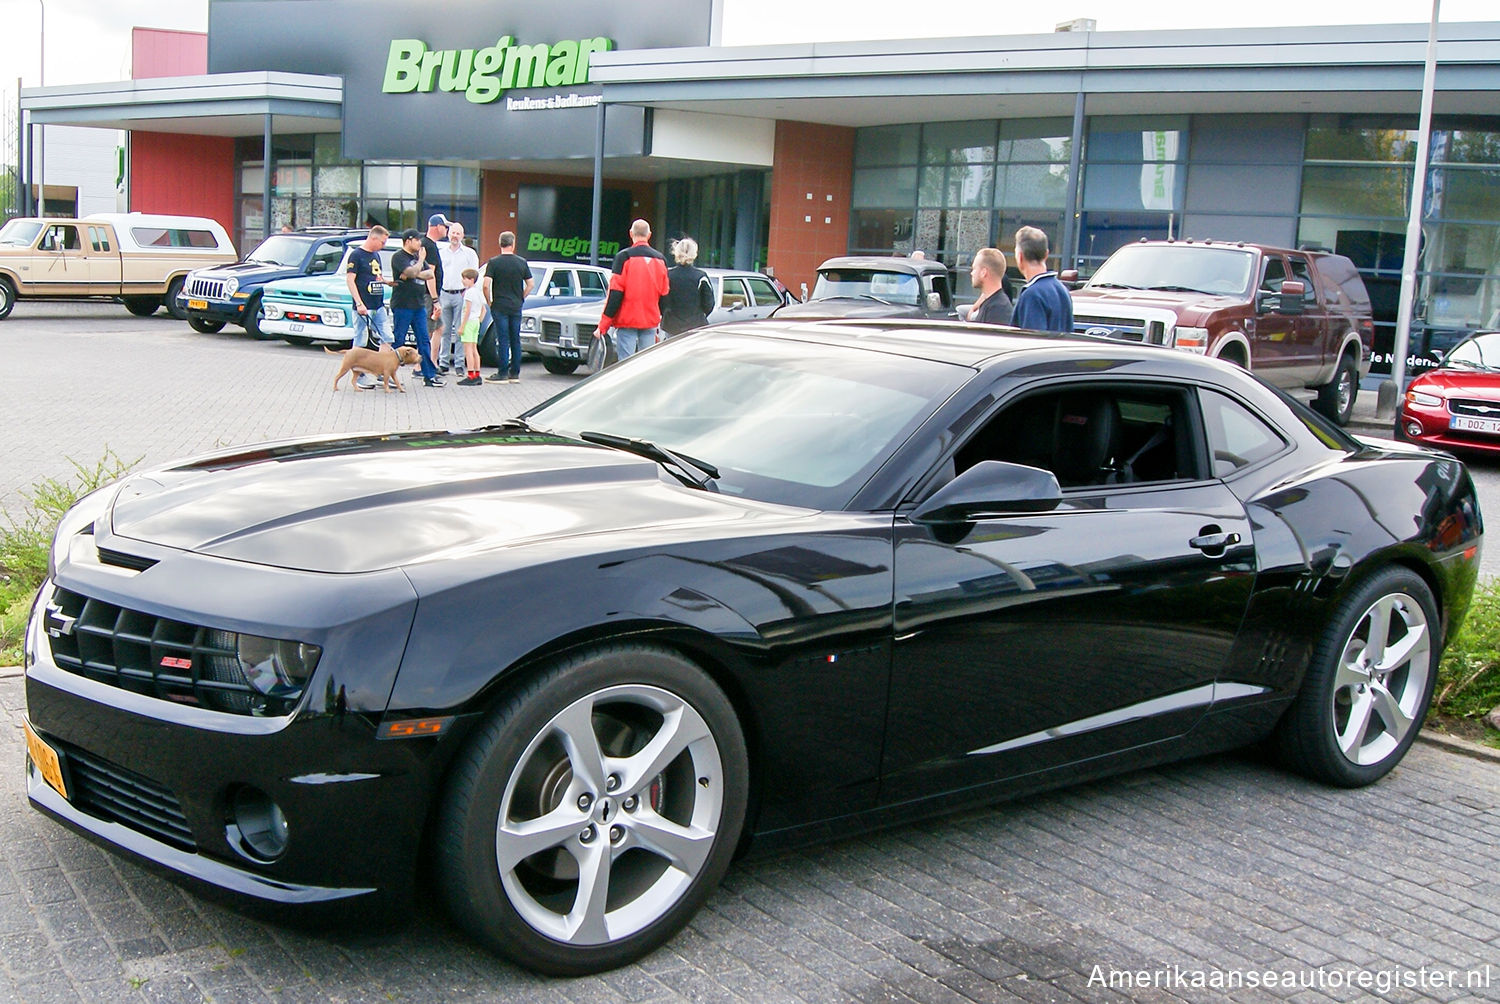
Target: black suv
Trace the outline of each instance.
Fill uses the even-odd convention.
[[[178,297],[177,306],[186,312],[188,324],[195,330],[204,333],[217,333],[228,323],[241,324],[253,338],[276,337],[261,334],[261,290],[267,283],[295,276],[325,274],[337,269],[348,244],[363,240],[369,231],[338,228],[309,228],[300,231],[276,234],[265,239],[241,262],[197,270],[189,274]]]

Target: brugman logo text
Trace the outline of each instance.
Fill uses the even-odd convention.
[[[396,39],[391,42],[383,86],[384,93],[463,92],[470,103],[483,104],[492,102],[510,88],[565,87],[589,82],[591,55],[613,49],[614,41],[602,37],[518,46],[510,35],[500,37],[493,46],[478,49],[430,50],[420,39]]]
[[[576,237],[562,238],[553,238],[537,232],[532,232],[529,236],[526,247],[527,252],[550,252],[566,258],[571,258],[588,252],[591,243],[588,239]],[[605,256],[612,256],[620,250],[620,245],[616,242],[605,242],[601,241],[599,245],[599,254]]]

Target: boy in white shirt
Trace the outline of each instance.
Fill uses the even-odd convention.
[[[457,383],[463,386],[477,386],[482,384],[480,373],[480,359],[478,347],[481,320],[486,309],[482,288],[476,285],[479,274],[476,268],[467,268],[462,271],[463,293],[463,308],[460,329],[464,353],[466,376]]]

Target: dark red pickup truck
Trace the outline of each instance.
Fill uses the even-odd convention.
[[[1345,257],[1325,252],[1293,250],[1239,242],[1205,241],[1145,241],[1118,249],[1073,296],[1076,332],[1170,346],[1235,362],[1285,389],[1313,388],[1317,391],[1316,408],[1342,425],[1352,413],[1360,378],[1369,372],[1374,332],[1370,298],[1354,265]]]

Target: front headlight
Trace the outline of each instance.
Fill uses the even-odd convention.
[[[271,320],[277,320],[282,318],[285,312],[284,308],[280,305],[273,302],[268,302],[262,301],[262,311],[264,319]]]
[[[1176,348],[1199,354],[1206,353],[1208,345],[1208,333],[1206,329],[1201,327],[1192,327],[1180,326],[1175,329],[1174,344]]]
[[[1443,399],[1439,396],[1414,390],[1409,390],[1406,395],[1407,402],[1414,405],[1433,408],[1443,406]]]
[[[223,711],[277,716],[289,714],[300,697],[320,658],[321,648],[315,645],[219,630],[209,630],[205,644],[210,650],[206,660],[206,677],[224,686],[209,690],[209,705]]]
[[[237,291],[239,287],[238,279],[231,277],[224,282],[224,296],[233,296]]]
[[[534,333],[537,329],[536,318],[529,316],[523,316],[521,323],[520,329],[522,333]]]
[[[346,326],[347,321],[344,311],[337,309],[326,309],[321,312],[322,323],[327,326],[338,327]]]
[[[106,514],[119,488],[119,484],[112,484],[86,495],[64,514],[55,531],[49,551],[47,575],[49,579],[55,578],[57,568],[66,554],[74,537],[93,526],[97,519]]]

